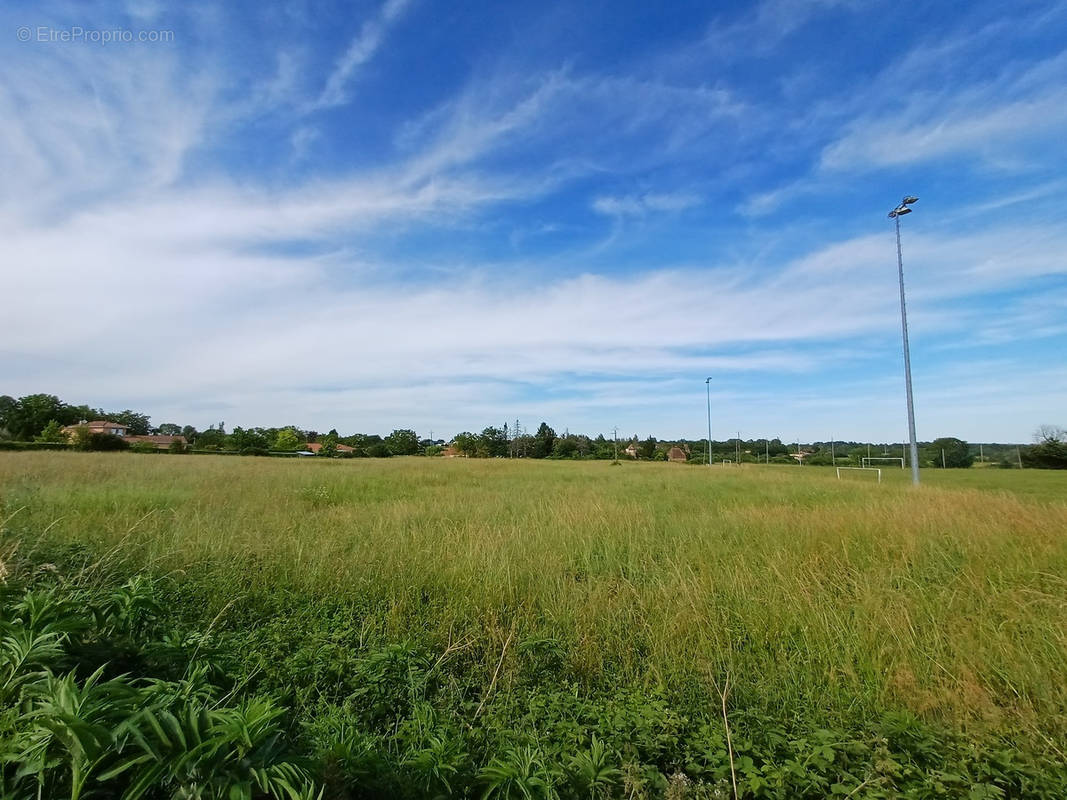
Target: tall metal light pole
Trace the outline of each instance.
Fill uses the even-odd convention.
[[[919,200],[914,196],[906,196],[898,206],[887,215],[895,221],[897,252],[904,362],[905,372],[910,448],[911,471],[913,485],[917,486],[920,482],[913,399],[908,332],[907,322],[900,233],[900,217],[913,211],[910,206]]]
[[[708,431],[708,439],[707,462],[709,468],[712,464],[712,431],[711,414],[710,387],[711,377],[706,377],[707,397],[707,409]]]

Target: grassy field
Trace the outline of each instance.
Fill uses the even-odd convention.
[[[603,712],[648,701],[652,722],[687,747],[702,725],[722,725],[722,694],[739,740],[740,794],[766,796],[753,776],[770,756],[740,761],[746,745],[755,753],[762,726],[796,738],[812,731],[871,731],[893,713],[938,736],[1024,753],[1046,776],[1062,767],[1067,711],[1067,473],[993,470],[928,471],[919,491],[908,485],[908,473],[886,468],[880,487],[858,472],[839,482],[829,467],[696,467],[671,464],[400,459],[324,461],[124,454],[0,453],[0,518],[9,562],[30,565],[105,554],[116,572],[173,576],[169,613],[227,638],[236,654],[230,669],[256,688],[283,697],[320,747],[338,731],[336,716],[361,690],[343,677],[365,668],[367,655],[399,646],[429,661],[437,689],[420,685],[420,700],[471,738],[475,719],[497,731],[465,744],[473,788],[484,765],[522,758],[500,754],[508,736],[534,729],[527,743],[548,761],[597,734],[597,723],[566,733],[530,705],[537,695],[594,698]],[[702,780],[692,755],[663,746],[650,757],[605,723],[600,731],[623,772],[607,784],[669,793],[674,766],[682,783]],[[857,788],[856,797],[892,797],[893,776],[855,772],[838,793]],[[410,697],[381,718],[396,731],[411,715]],[[645,778],[624,774],[635,764]]]

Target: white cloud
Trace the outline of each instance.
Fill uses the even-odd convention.
[[[344,104],[348,99],[349,85],[360,68],[372,59],[380,47],[388,30],[396,23],[411,4],[411,0],[386,0],[377,16],[364,22],[358,34],[353,38],[345,52],[338,60],[326,81],[323,90],[311,107],[313,109],[327,108]]]
[[[701,198],[695,194],[681,191],[677,192],[649,193],[639,195],[611,196],[595,197],[591,207],[599,213],[610,216],[643,216],[650,212],[668,212],[679,211],[694,207],[701,203]]]
[[[711,25],[706,35],[704,45],[710,55],[718,57],[735,57],[739,55],[764,54],[772,50],[786,38],[822,12],[836,8],[859,6],[854,0],[761,0],[737,20],[727,23],[717,20]]]

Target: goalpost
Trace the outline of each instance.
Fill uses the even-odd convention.
[[[905,459],[901,457],[871,457],[861,457],[861,466],[865,468],[870,468],[870,462],[875,461],[884,462],[882,461],[895,462],[899,462],[901,470],[905,469]]]
[[[882,470],[879,468],[868,467],[837,467],[836,470],[837,478],[841,480],[841,473],[843,470],[860,471],[872,471],[876,473],[877,479],[877,483],[881,484],[882,476]]]

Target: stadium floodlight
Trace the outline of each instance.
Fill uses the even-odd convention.
[[[712,431],[711,414],[710,387],[711,377],[706,377],[707,395],[707,410],[708,432],[707,466],[712,467],[712,459],[711,455],[712,445]]]
[[[910,452],[912,483],[917,486],[920,482],[915,424],[907,321],[903,272],[899,217],[912,212],[911,205],[918,201],[917,197],[909,195],[904,197],[901,203],[888,214],[889,218],[895,221],[902,331],[903,348],[910,443]]]

